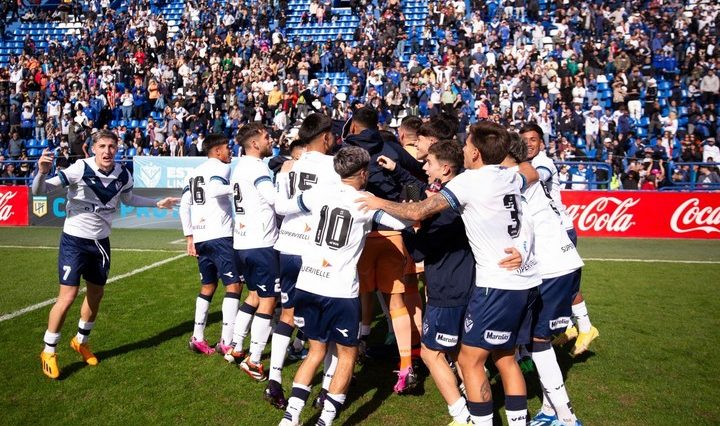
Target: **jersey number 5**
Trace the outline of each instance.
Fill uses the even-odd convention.
[[[298,190],[303,191],[310,189],[315,184],[317,184],[318,179],[316,174],[313,174],[304,172],[300,172],[299,179],[295,172],[289,172],[290,186],[290,196],[293,197],[296,191],[296,183]]]
[[[519,234],[521,225],[519,215],[519,211],[517,203],[517,197],[513,194],[508,194],[504,196],[503,200],[505,208],[509,210],[511,219],[513,223],[507,227],[508,234],[513,238],[516,238]]]
[[[346,245],[348,241],[350,228],[353,222],[352,216],[348,210],[334,207],[328,216],[329,207],[327,205],[322,207],[315,239],[316,245],[322,245],[323,239],[330,248],[334,249],[338,249]]]

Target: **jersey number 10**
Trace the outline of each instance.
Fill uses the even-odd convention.
[[[324,238],[326,245],[332,249],[338,249],[343,247],[347,244],[349,237],[349,232],[353,222],[352,216],[348,210],[340,208],[335,208],[328,214],[329,207],[326,205],[321,209],[319,222],[315,238],[315,243],[321,246]]]

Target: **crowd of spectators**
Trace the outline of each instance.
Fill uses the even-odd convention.
[[[33,13],[28,19],[73,19],[83,23],[77,34],[50,41],[42,49],[31,35],[26,36],[22,54],[13,56],[1,72],[9,84],[10,111],[0,115],[0,147],[9,159],[27,159],[27,140],[44,141],[61,156],[72,158],[87,156],[92,132],[107,127],[120,135],[123,155],[200,155],[203,134],[221,132],[232,137],[245,122],[261,121],[269,127],[278,144],[286,140],[282,136],[310,111],[320,111],[343,123],[358,105],[373,105],[386,129],[396,128],[410,114],[426,118],[445,112],[457,118],[459,138],[472,121],[491,119],[513,129],[532,120],[545,130],[547,152],[558,161],[588,160],[606,164],[568,168],[568,185],[612,188],[649,189],[686,181],[696,173],[709,184],[718,176],[713,166],[698,168],[677,163],[719,161],[717,104],[720,99],[719,5],[710,1],[621,0],[580,2],[524,0],[489,1],[429,0],[424,27],[408,27],[400,0],[351,0],[349,4],[359,21],[350,41],[340,37],[309,41],[287,38],[288,0],[241,2],[237,0],[186,0],[182,21],[169,23],[158,12],[167,0],[130,1],[127,11],[114,11],[106,0],[88,2],[82,15],[72,1],[67,15]],[[336,20],[330,2],[311,0],[299,25],[325,25]],[[329,80],[315,78],[322,72],[345,73],[349,83],[344,94]],[[22,10],[4,13],[9,23],[24,15]]]

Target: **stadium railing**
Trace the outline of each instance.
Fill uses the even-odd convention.
[[[578,174],[578,165],[583,165],[586,167],[584,175],[586,182],[567,180],[559,180],[561,187],[572,184],[579,185],[585,184],[589,187],[586,189],[607,189],[609,188],[613,173],[612,166],[604,162],[580,161],[556,161],[555,164],[559,169],[564,165],[569,166],[569,175],[572,179],[572,174]],[[598,171],[604,171],[606,178],[598,178]]]

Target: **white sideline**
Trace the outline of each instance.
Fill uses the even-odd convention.
[[[141,249],[119,248],[112,248],[111,251],[114,252],[148,252],[171,253],[180,253],[185,251],[179,250],[151,249]],[[13,245],[0,245],[0,249],[44,249],[42,250],[50,249],[57,250],[59,247],[47,246],[35,246]]]
[[[176,260],[186,256],[187,254],[183,253],[142,267],[128,272],[127,273],[115,276],[108,279],[107,284],[132,276]],[[44,307],[55,303],[58,298],[53,298],[44,301],[1,316],[0,317],[0,322],[3,322],[7,320],[13,319],[26,313],[31,312]],[[85,286],[78,292],[80,294],[86,291]]]
[[[648,263],[666,263],[689,264],[720,264],[720,261],[713,261],[691,260],[675,260],[653,259],[632,259],[610,258],[583,258],[583,260],[588,261],[611,262],[625,262]]]

